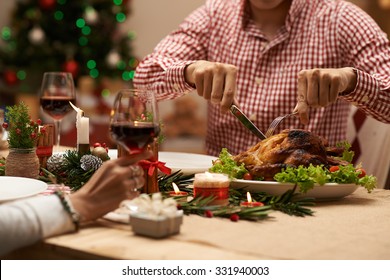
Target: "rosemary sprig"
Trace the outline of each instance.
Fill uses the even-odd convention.
[[[274,210],[280,211],[287,214],[301,217],[309,215],[313,215],[313,211],[306,207],[315,205],[314,198],[305,197],[301,198],[295,193],[296,185],[293,189],[289,190],[282,194],[283,195],[275,196],[269,195],[263,192],[255,193],[251,193],[252,198],[254,201],[258,201],[270,206]],[[229,192],[229,200],[230,204],[237,205],[242,201],[246,201],[246,191],[243,187],[239,189],[231,189]]]
[[[196,214],[202,216],[207,216],[209,215],[218,217],[231,218],[234,214],[240,217],[240,219],[250,220],[254,220],[254,221],[266,218],[272,206],[267,206],[255,207],[251,208],[232,205],[225,206],[211,205],[207,205],[215,199],[214,197],[196,197],[189,201],[180,204],[180,209],[184,211],[185,214]]]
[[[160,175],[158,176],[158,180],[159,188],[161,192],[165,192],[172,191],[173,189],[172,184],[173,182],[182,190],[187,192],[192,191],[187,188],[187,186],[193,183],[194,178],[194,174],[184,175],[182,174],[184,173],[179,170],[169,175]]]

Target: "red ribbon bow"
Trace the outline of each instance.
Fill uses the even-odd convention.
[[[165,162],[157,161],[141,160],[139,163],[142,168],[144,169],[148,169],[148,176],[152,176],[155,170],[155,168],[157,168],[162,172],[165,174],[171,174],[171,169],[165,166],[166,163]]]

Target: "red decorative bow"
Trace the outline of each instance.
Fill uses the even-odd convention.
[[[139,163],[140,166],[144,169],[148,169],[148,176],[152,176],[155,170],[155,168],[157,168],[162,172],[166,174],[171,174],[171,169],[165,166],[166,163],[164,162],[157,161],[141,160]]]

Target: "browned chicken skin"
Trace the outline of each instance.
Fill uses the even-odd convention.
[[[315,134],[304,130],[293,129],[289,130],[284,130],[280,133],[263,140],[250,148],[246,151],[241,153],[233,158],[239,164],[243,163],[250,173],[255,177],[262,177],[266,180],[273,180],[274,175],[288,166],[297,167],[301,165],[305,166],[314,165],[329,165],[329,158],[327,152],[327,141]],[[328,149],[335,155],[343,152],[339,149]],[[337,162],[343,164],[342,162]]]

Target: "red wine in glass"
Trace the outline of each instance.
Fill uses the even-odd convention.
[[[132,154],[142,152],[143,148],[144,150],[148,144],[152,143],[155,137],[157,137],[160,131],[160,126],[153,123],[149,123],[137,122],[139,123],[132,124],[114,123],[110,125],[110,129],[112,138],[119,144],[123,147],[126,147],[128,151]]]
[[[75,99],[74,97],[64,96],[42,96],[40,99],[40,103],[42,107],[42,109],[54,119],[60,120],[67,114],[73,110],[70,104],[69,105],[69,101],[75,104]]]

